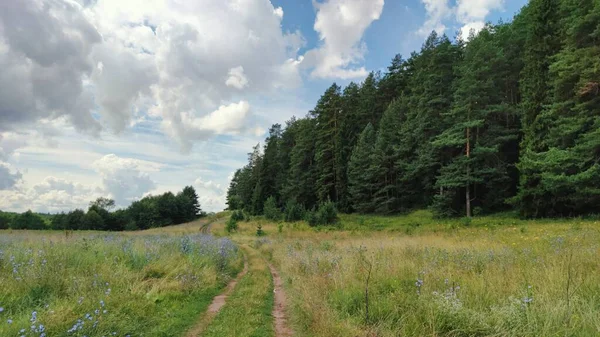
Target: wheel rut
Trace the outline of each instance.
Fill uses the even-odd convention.
[[[214,297],[213,300],[205,312],[192,329],[187,332],[186,337],[196,337],[201,335],[202,333],[226,303],[227,299],[231,294],[235,288],[238,282],[247,274],[248,270],[248,260],[246,255],[244,253],[244,266],[242,271],[232,280],[228,284],[224,291],[220,294]]]
[[[283,283],[281,278],[278,272],[270,262],[268,265],[273,279],[274,289],[274,304],[272,314],[274,320],[275,332],[275,337],[286,337],[293,336],[293,332],[288,323],[286,314],[287,300],[283,287]]]

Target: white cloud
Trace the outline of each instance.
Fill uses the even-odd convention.
[[[199,201],[203,209],[209,211],[218,211],[222,210],[226,208],[226,189],[221,186],[221,185],[210,180],[209,181],[205,181],[200,177],[195,180],[193,185],[197,191],[199,197]]]
[[[282,8],[283,7],[278,7],[274,9],[273,13],[278,17],[281,19],[283,18],[284,12]]]
[[[462,36],[466,39],[469,35],[472,29],[475,35],[485,26],[485,18],[494,10],[501,10],[503,7],[504,0],[457,0],[457,4],[456,13],[458,21],[463,24],[461,31]]]
[[[0,190],[4,190],[9,189],[15,186],[20,179],[21,181],[22,175],[19,171],[13,172],[14,171],[10,165],[11,164],[5,163],[0,161]]]
[[[192,140],[205,140],[217,134],[236,134],[249,129],[247,121],[250,114],[250,104],[246,101],[239,101],[241,102],[222,105],[217,109],[208,114],[201,117],[196,117],[193,112],[183,112],[177,116],[177,123],[169,120],[163,122],[163,127],[173,138],[178,139],[181,143],[182,148],[190,150]]]
[[[40,183],[36,184],[29,188],[21,187],[9,193],[9,191],[0,191],[0,206],[9,210],[22,212],[29,209],[42,212],[53,212],[68,211],[77,208],[85,209],[91,200],[103,195],[103,191],[99,188],[76,183],[60,178],[48,176]]]
[[[417,31],[417,34],[424,37],[429,35],[432,31],[436,31],[438,34],[442,34],[446,31],[446,27],[442,22],[451,15],[452,11],[448,3],[448,0],[421,0],[425,7],[426,13],[426,20],[422,27]]]
[[[41,118],[53,119],[63,116],[79,129],[98,135],[104,127],[119,133],[148,114],[163,121],[172,129],[167,133],[178,136],[177,141],[189,148],[193,140],[206,140],[202,137],[181,140],[182,121],[190,115],[194,118],[202,118],[232,99],[243,88],[248,95],[271,93],[282,88],[294,88],[301,82],[296,54],[305,41],[299,32],[283,33],[281,26],[283,8],[275,8],[269,0],[249,0],[229,2],[218,0],[209,0],[185,2],[165,0],[111,0],[74,2],[69,0],[22,0],[0,2],[0,88],[0,130],[12,130],[33,124]]]
[[[465,41],[469,39],[471,32],[475,35],[485,27],[485,22],[481,21],[476,21],[474,22],[470,22],[463,25],[460,30],[460,34],[461,38],[465,40]]]
[[[25,0],[21,1],[0,1],[0,80],[0,131],[25,126],[40,119],[66,116],[78,129],[97,134],[100,127],[92,116],[93,104],[93,96],[84,88],[83,79],[89,75],[93,67],[89,57],[94,46],[101,42],[101,36],[83,15],[81,6],[74,2],[59,1]]]
[[[156,187],[155,182],[152,180],[147,172],[159,169],[159,166],[136,159],[126,158],[121,158],[113,154],[109,154],[96,161],[93,165],[102,178],[103,189],[114,199],[117,205],[126,206],[132,201],[139,198]]]
[[[366,45],[362,39],[364,33],[374,20],[378,20],[383,10],[384,0],[329,0],[323,3],[313,2],[317,11],[314,28],[319,35],[322,45],[315,49],[308,51],[304,56],[303,67],[312,68],[311,76],[318,78],[339,78],[346,79],[367,76],[367,70],[363,67],[356,67],[356,63],[362,61],[367,51]]]
[[[433,30],[440,34],[445,33],[447,26],[443,23],[448,19],[453,18],[462,25],[460,30],[463,38],[467,39],[472,29],[476,35],[485,25],[485,19],[493,10],[501,10],[503,7],[504,0],[456,0],[456,7],[451,7],[448,0],[421,0],[425,7],[426,15],[426,19],[423,25],[416,33],[421,36],[428,36]]]
[[[248,86],[248,80],[244,73],[244,70],[242,66],[238,66],[240,67],[231,68],[229,71],[228,77],[225,83],[228,87],[232,87],[238,89],[242,89]]]

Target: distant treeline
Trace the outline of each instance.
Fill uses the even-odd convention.
[[[283,127],[277,123],[271,127],[263,148],[257,145],[249,156],[249,164],[235,172],[226,199],[230,209],[242,209],[253,214],[263,214],[266,200],[273,198],[278,209],[298,208],[309,210],[331,200],[340,211],[388,214],[429,207],[439,216],[476,215],[516,208],[526,217],[570,216],[598,213],[600,204],[600,2],[595,0],[531,0],[510,23],[489,24],[476,35],[452,40],[432,32],[420,50],[406,59],[396,55],[385,74],[371,73],[361,84],[351,83],[343,89],[335,84],[328,88],[305,118],[292,119]]]
[[[114,199],[100,198],[92,202],[87,210],[78,209],[65,213],[50,215],[45,214],[41,215],[30,211],[25,212],[21,214],[0,212],[0,229],[25,229],[40,230],[44,229],[65,230],[98,230],[115,231],[145,229],[156,227],[161,227],[183,223],[191,221],[203,215],[195,189],[191,186],[187,186],[180,192],[175,195],[170,192],[154,196],[148,196],[133,202],[128,208],[113,210],[115,206]]]

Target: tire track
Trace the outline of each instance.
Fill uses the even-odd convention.
[[[273,309],[272,314],[274,320],[275,332],[275,337],[288,337],[293,336],[293,332],[288,323],[286,314],[287,300],[285,293],[283,289],[283,283],[281,278],[279,274],[272,264],[268,264],[273,279],[274,289],[274,305]]]
[[[236,278],[230,281],[224,291],[220,294],[213,298],[213,300],[205,312],[196,324],[186,335],[186,337],[195,337],[199,336],[206,328],[226,303],[228,296],[232,293],[240,279],[246,275],[248,271],[248,262],[246,254],[244,254],[244,265],[243,269],[236,277]]]

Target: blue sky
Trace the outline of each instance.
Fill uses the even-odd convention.
[[[334,82],[344,86],[351,81],[361,82],[369,71],[384,71],[395,54],[408,55],[419,48],[429,32],[435,30],[453,37],[459,31],[478,30],[486,21],[509,20],[527,2],[523,0],[305,0],[201,0],[182,2],[163,0],[107,0],[71,2],[63,0],[52,3],[53,15],[39,9],[43,0],[8,0],[16,3],[0,15],[0,68],[9,69],[0,76],[0,210],[22,211],[28,209],[53,212],[86,206],[91,199],[101,196],[113,197],[122,206],[147,194],[178,190],[187,185],[196,186],[205,210],[214,211],[224,208],[226,187],[233,172],[244,164],[253,145],[263,140],[267,129],[274,123],[283,123],[293,115],[303,116],[313,107],[324,90]]]

